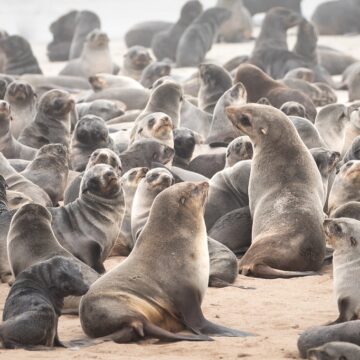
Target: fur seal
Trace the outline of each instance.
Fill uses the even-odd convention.
[[[7,159],[19,159],[32,160],[35,156],[37,150],[22,144],[14,138],[11,131],[11,127],[13,123],[9,105],[6,101],[0,100],[0,150]]]
[[[115,151],[115,146],[113,141],[109,135],[109,131],[104,120],[98,116],[92,115],[86,115],[77,123],[72,136],[70,149],[71,166],[74,171],[83,171],[85,168],[91,154],[97,149],[104,148],[108,148]]]
[[[255,65],[256,65],[273,78],[276,79],[282,78],[288,71],[297,67],[302,67],[306,66],[306,61],[294,53],[289,51],[287,43],[287,30],[300,24],[302,18],[301,15],[289,9],[280,7],[275,7],[268,11],[262,24],[260,33],[256,40],[254,48],[250,58],[250,62]]]
[[[76,26],[76,20],[78,13],[78,11],[73,10],[61,16],[53,22],[51,24],[49,29],[53,36],[53,40],[47,45],[47,55],[50,61],[66,61],[69,59],[70,49]]]
[[[175,183],[175,180],[172,174],[167,169],[161,168],[155,168],[148,171],[143,179],[139,182],[133,199],[131,211],[131,224],[132,242],[129,247],[132,249],[145,225],[150,213],[152,205],[156,196],[161,192]]]
[[[106,33],[105,33],[97,29],[89,33],[87,37],[80,57],[69,61],[60,72],[59,75],[75,76],[87,78],[98,73],[109,73],[111,74],[115,72],[110,53],[109,44],[109,39]]]
[[[352,160],[342,165],[335,178],[329,195],[328,206],[328,211],[330,215],[338,208],[343,205],[350,201],[360,201],[360,160]]]
[[[343,158],[343,163],[345,163],[351,160],[360,160],[360,136],[357,136],[353,141],[350,147],[346,153]]]
[[[210,146],[214,146],[217,144],[227,144],[239,136],[239,132],[232,127],[231,123],[227,117],[225,110],[227,106],[234,105],[239,105],[247,103],[247,93],[245,88],[242,83],[238,82],[234,85],[221,96],[217,103],[215,107],[212,121],[208,136],[206,141]]]
[[[303,332],[299,338],[297,344],[301,358],[305,358],[309,350],[315,348],[334,342],[341,342],[341,344],[350,343],[360,346],[360,342],[358,336],[360,328],[360,320],[351,321],[339,324],[328,326],[319,326],[308,329]]]
[[[223,67],[213,64],[201,64],[199,67],[200,87],[198,95],[198,102],[200,109],[209,113],[213,113],[216,105],[221,96],[232,86],[232,80],[231,76]]]
[[[16,210],[23,206],[24,205],[33,202],[31,198],[27,196],[22,193],[15,191],[9,191],[7,192],[8,206],[9,210]]]
[[[83,49],[86,45],[85,44],[88,38],[88,34],[90,34],[93,30],[101,28],[101,23],[99,17],[94,13],[88,10],[84,10],[79,12],[76,16],[75,22],[76,26],[73,35],[69,53],[69,59],[75,59],[80,57],[83,51]]]
[[[359,292],[356,279],[359,271],[357,268],[359,264],[359,239],[360,223],[358,220],[345,218],[339,218],[335,219],[325,219],[324,226],[327,242],[334,248],[333,259],[333,275],[334,291],[338,306],[339,314],[338,318],[330,324],[335,324],[359,319],[360,311]]]
[[[32,74],[42,74],[39,64],[37,60],[32,51],[30,43],[24,38],[20,36],[16,35],[12,35],[7,37],[0,39],[0,50],[5,54],[6,58],[6,62],[5,73],[13,75]]]
[[[0,326],[0,341],[4,348],[13,349],[42,346],[51,347],[58,346],[63,347],[64,345],[59,340],[57,327],[58,325],[58,319],[62,312],[64,298],[70,295],[80,296],[85,294],[90,287],[84,282],[79,266],[73,260],[59,256],[55,256],[49,260],[38,263],[26,269],[19,274],[11,288],[5,303],[3,315],[3,321]]]
[[[241,64],[238,69],[235,78],[235,82],[241,82],[245,87],[247,94],[247,101],[249,102],[256,103],[259,99],[263,97],[267,98],[274,107],[279,108],[285,103],[289,101],[295,101],[301,104],[305,107],[308,119],[314,123],[317,112],[316,108],[310,98],[305,94],[297,90],[291,89],[279,82],[274,80],[257,67],[250,64]]]
[[[315,81],[315,74],[313,70],[311,69],[300,67],[299,67],[289,71],[289,72],[285,74],[284,79],[284,80],[291,79],[298,79],[303,80],[307,82],[312,83]]]
[[[206,54],[211,48],[217,36],[219,28],[224,22],[230,18],[231,12],[225,8],[217,7],[213,7],[206,10],[195,19],[192,23],[185,31],[179,41],[176,52],[176,63],[178,67],[184,67],[197,66],[204,61]]]
[[[248,189],[251,167],[251,160],[246,160],[235,164],[232,168],[227,168],[219,172],[212,177],[209,183],[209,193],[205,209],[205,221],[207,229],[210,230],[215,223],[219,218],[233,210],[241,208],[249,205]]]
[[[103,164],[98,164],[89,168],[83,176],[80,188],[80,197],[70,204],[57,208],[51,208],[50,212],[52,215],[52,227],[55,235],[61,245],[82,261],[100,273],[106,272],[103,263],[111,252],[119,233],[125,209],[124,194],[121,185],[120,173],[110,166]]]
[[[226,8],[231,11],[232,14],[229,20],[225,21],[220,27],[218,36],[220,41],[235,43],[245,41],[251,39],[252,33],[252,19],[250,14],[248,10],[244,5],[242,0],[218,0],[216,6]]]
[[[105,73],[99,73],[89,77],[88,81],[90,82],[91,86],[95,92],[110,88],[134,88],[143,89],[144,87],[136,80],[130,77],[126,76],[109,74]]]
[[[135,24],[125,33],[124,39],[127,47],[130,48],[137,45],[145,47],[150,49],[153,38],[156,34],[166,30],[170,28],[173,24],[172,22],[164,21],[146,21]]]
[[[205,224],[203,218],[203,209],[208,188],[208,183],[185,183],[173,185],[159,194],[154,200],[148,221],[140,235],[132,252],[126,260],[94,284],[82,299],[80,307],[80,319],[83,330],[89,337],[98,337],[117,332],[116,342],[130,342],[142,338],[155,338],[165,340],[211,340],[207,335],[230,336],[246,336],[250,334],[226,328],[212,323],[205,319],[201,309],[201,303],[208,284],[209,276],[209,255]],[[170,219],[177,219],[170,228],[162,226]],[[193,334],[185,335],[177,332],[185,329],[191,330]],[[160,265],[166,264],[166,273]],[[109,306],[117,311],[109,312]]]
[[[106,148],[101,148],[103,149],[98,149],[93,152],[90,157],[86,166],[86,170],[93,166],[97,164],[106,164],[112,166],[114,170],[118,172],[121,176],[122,166],[121,161],[119,157],[115,152],[110,149]],[[67,187],[64,196],[64,204],[66,205],[76,200],[79,196],[81,182],[83,177],[84,173],[80,173]]]
[[[81,103],[76,105],[76,110],[80,119],[86,115],[94,115],[100,117],[105,121],[107,121],[119,116],[125,115],[125,104],[119,101],[113,100],[99,100],[101,99],[88,103]]]
[[[167,58],[174,61],[176,60],[176,52],[179,41],[185,31],[191,24],[203,11],[203,7],[199,0],[191,0],[186,2],[183,6],[181,10],[180,17],[177,22],[165,30],[160,32],[156,34],[152,40],[151,47],[155,56],[158,60],[162,60]]]
[[[149,64],[143,71],[141,77],[139,81],[141,85],[145,88],[152,88],[153,84],[159,79],[163,77],[169,76],[171,71],[171,66],[166,62],[161,62],[157,61]]]
[[[173,130],[174,145],[175,155],[172,164],[175,166],[185,168],[188,166],[192,158],[195,149],[196,141],[196,135],[193,131],[185,127],[181,127]]]
[[[52,143],[60,143],[68,147],[70,140],[70,113],[74,108],[74,101],[69,93],[59,90],[50,90],[41,97],[38,104],[37,113],[32,123],[23,129],[18,139],[18,140],[25,145],[38,149],[42,146]]]
[[[132,249],[135,242],[133,239],[131,229],[131,224],[132,206],[135,194],[138,186],[140,182],[146,175],[149,169],[144,167],[137,167],[139,168],[134,168],[128,171],[121,177],[123,189],[125,197],[125,212],[119,236],[112,250],[111,256],[128,256]]]
[[[338,341],[340,342],[329,342],[322,346],[313,349],[309,349],[307,353],[307,358],[311,360],[334,360],[338,359],[349,360],[355,360],[360,358],[360,347],[354,344]]]
[[[324,231],[322,225],[324,219],[323,206],[324,193],[322,180],[313,158],[298,135],[294,126],[291,122],[280,110],[264,105],[251,104],[238,107],[227,107],[228,116],[234,125],[250,137],[254,147],[249,186],[250,210],[253,218],[252,237],[252,245],[241,260],[239,265],[240,271],[243,275],[269,278],[302,276],[311,275],[320,269],[325,256],[325,246]],[[284,242],[289,250],[284,257]],[[271,254],[267,251],[270,246]],[[269,168],[266,164],[272,164]],[[276,141],[277,147],[273,146]],[[273,150],[268,152],[269,147]]]
[[[327,84],[318,82],[314,83],[314,85],[321,90],[321,97],[319,101],[317,103],[318,106],[325,106],[330,104],[337,103],[338,99],[336,92]]]
[[[49,196],[54,206],[58,205],[58,202],[63,200],[64,193],[68,178],[69,168],[69,154],[67,148],[61,144],[48,144],[50,145],[45,145],[38,150],[35,157],[24,170],[20,174],[44,190]]]
[[[332,213],[332,218],[350,218],[358,220],[360,220],[360,202],[356,201],[350,201],[340,206]]]
[[[285,79],[281,81],[287,86],[293,89],[298,90],[302,92],[308,96],[313,102],[315,106],[320,106],[319,104],[321,103],[323,95],[321,90],[316,86],[303,80],[297,79]]]
[[[16,172],[11,166],[7,160],[1,152],[0,155],[0,174],[4,176],[8,185],[9,190],[17,191],[29,197],[36,203],[40,204],[44,206],[51,206],[52,202],[50,198],[46,192],[38,186],[33,183],[22,175]]]
[[[256,15],[254,14],[266,12],[272,8],[275,7],[284,7],[292,10],[297,12],[297,13],[301,14],[301,1],[303,0],[268,0],[265,2],[261,0],[243,0],[245,7],[250,11],[251,15]]]
[[[294,116],[304,118],[306,118],[306,110],[304,106],[296,102],[292,101],[291,101],[283,104],[280,108],[280,109],[285,115],[290,116]]]
[[[136,133],[131,143],[146,138],[152,138],[170,147],[174,148],[173,129],[173,123],[171,119],[167,114],[160,112],[156,112],[145,116],[138,123]]]
[[[12,123],[11,124],[11,132],[14,138],[18,138],[22,130],[32,122],[36,114],[37,96],[33,87],[25,81],[17,80],[10,83],[7,88],[5,93],[4,100],[8,102],[11,108]]]
[[[357,20],[360,15],[360,7],[351,0],[338,0],[336,1],[328,1],[318,5],[313,14],[311,19],[320,35],[342,35],[350,33],[360,33],[360,27]],[[329,22],[329,18],[333,18],[333,21]]]
[[[358,100],[360,99],[360,93],[359,89],[360,83],[360,62],[356,62],[348,67],[344,72],[342,78],[342,82],[340,85],[341,88],[345,88],[348,89],[349,97],[349,102],[353,101]]]
[[[145,47],[139,46],[132,46],[124,55],[123,62],[123,66],[121,70],[121,75],[127,76],[139,81],[141,77],[143,71],[153,60],[149,52]]]

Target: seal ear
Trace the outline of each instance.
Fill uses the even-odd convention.
[[[186,198],[185,197],[182,197],[180,198],[180,202],[183,206],[185,204]]]
[[[267,135],[268,131],[268,130],[264,128],[261,128],[259,129],[260,131],[263,135]]]

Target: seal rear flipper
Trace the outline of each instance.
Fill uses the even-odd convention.
[[[205,319],[204,323],[201,329],[201,333],[213,336],[226,337],[238,337],[257,336],[254,334],[250,333],[241,331],[234,329],[228,328],[211,322]]]
[[[264,264],[256,264],[246,268],[240,268],[240,272],[242,275],[273,279],[276,278],[282,278],[303,277],[308,276],[319,275],[319,273],[311,271],[302,272],[298,271],[287,271],[276,269]]]

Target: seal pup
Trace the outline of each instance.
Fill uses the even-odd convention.
[[[218,144],[229,144],[231,141],[239,136],[239,132],[232,126],[226,114],[225,108],[231,105],[241,105],[247,103],[247,93],[245,88],[239,81],[223,94],[217,102],[214,111],[210,129],[206,142],[211,146],[215,146]]]
[[[352,160],[342,165],[337,173],[334,180],[329,196],[328,205],[328,213],[331,215],[337,208],[346,203],[350,201],[360,201],[360,160]]]
[[[153,38],[151,43],[151,47],[155,56],[158,60],[162,60],[167,58],[173,61],[177,60],[176,59],[176,52],[179,41],[183,34],[187,28],[203,11],[203,7],[200,1],[196,0],[190,0],[185,3],[182,8],[180,13],[180,17],[177,22],[165,30],[158,33]]]
[[[37,150],[22,144],[14,138],[11,131],[11,127],[13,123],[9,105],[6,101],[0,100],[0,150],[7,159],[17,159],[32,160],[35,156]]]
[[[91,154],[85,169],[85,171],[97,164],[106,164],[111,166],[120,176],[122,172],[122,165],[121,161],[119,157],[113,150],[106,148],[101,148],[96,150]],[[74,201],[79,197],[80,187],[84,172],[74,178],[73,181],[69,183],[65,191],[64,198],[64,204],[66,205]]]
[[[281,105],[289,101],[295,101],[301,104],[305,107],[308,118],[311,122],[314,122],[316,117],[317,111],[311,99],[305,94],[297,90],[291,89],[278,81],[276,81],[266,74],[259,68],[250,64],[241,64],[238,68],[235,78],[235,82],[241,82],[245,87],[247,94],[247,102],[256,103],[261,98],[265,96],[275,108],[280,108]]]
[[[71,166],[74,171],[83,171],[85,168],[91,154],[97,149],[104,148],[108,148],[115,151],[115,147],[114,142],[109,135],[109,131],[104,120],[98,116],[92,115],[85,115],[76,125],[71,139],[70,152]]]
[[[303,118],[306,118],[306,110],[304,106],[296,102],[292,101],[291,101],[283,104],[280,108],[280,109],[285,115],[290,116],[295,116]]]
[[[149,218],[137,241],[133,250],[126,260],[94,284],[82,299],[80,307],[80,319],[83,330],[89,337],[100,337],[117,332],[118,336],[115,341],[119,343],[135,341],[142,338],[153,338],[170,341],[183,340],[211,340],[207,335],[230,336],[245,336],[250,334],[222,327],[206,320],[201,310],[201,304],[209,281],[209,255],[205,224],[203,218],[203,209],[208,188],[208,183],[192,183],[186,182],[169,187],[161,192],[155,199],[151,209]],[[190,330],[194,334],[187,335],[176,333],[184,329]],[[163,226],[171,219],[176,219],[170,227]],[[109,313],[109,306],[116,310]],[[167,271],[163,272],[165,263]],[[131,279],[127,276],[131,272]]]
[[[340,206],[332,213],[332,218],[350,218],[355,219],[360,221],[360,202],[356,201],[350,201]]]
[[[360,136],[357,136],[353,141],[351,145],[351,146],[346,153],[343,158],[343,163],[345,163],[351,160],[360,160]]]
[[[171,67],[167,62],[163,61],[164,62],[153,62],[148,65],[142,72],[142,73],[141,77],[139,81],[141,85],[145,88],[152,88],[154,82],[163,77],[169,76],[171,71]]]
[[[174,145],[175,155],[172,164],[178,167],[187,168],[193,156],[194,151],[197,140],[196,139],[196,134],[192,130],[185,127],[180,127],[173,130]]]
[[[18,35],[12,35],[7,37],[0,39],[0,50],[5,54],[6,58],[6,65],[4,73],[13,75],[32,74],[42,74],[38,61],[34,55],[30,43],[26,39]]]
[[[11,108],[12,123],[11,124],[11,132],[14,138],[18,138],[22,130],[32,122],[36,114],[37,96],[33,87],[25,81],[17,80],[10,83],[7,88],[5,93],[4,100],[8,102]]]
[[[321,268],[325,255],[325,243],[324,232],[322,224],[324,219],[323,206],[324,192],[321,176],[311,155],[298,135],[294,126],[284,113],[279,110],[265,105],[252,104],[238,107],[227,107],[228,116],[234,125],[250,137],[254,147],[249,185],[249,205],[253,220],[252,235],[252,245],[241,260],[239,265],[242,275],[269,278],[303,276],[312,275]],[[283,249],[289,249],[285,257]],[[271,247],[271,254],[266,250]],[[273,146],[276,141],[277,147]]]
[[[97,73],[97,74],[90,76],[88,80],[90,82],[92,89],[96,92],[106,89],[111,88],[134,88],[143,89],[144,87],[136,80],[128,76],[116,75],[105,73]]]
[[[360,223],[358,220],[345,218],[339,218],[335,219],[325,219],[324,226],[327,242],[334,248],[333,259],[333,275],[334,291],[338,306],[339,314],[337,319],[329,324],[330,325],[359,319],[360,312],[359,291],[356,280],[357,276],[360,271],[360,260],[359,239]]]
[[[22,348],[42,346],[51,347],[58,346],[65,347],[60,341],[58,335],[58,319],[62,312],[64,298],[70,295],[80,296],[85,294],[90,287],[84,282],[79,266],[72,260],[60,256],[56,256],[49,260],[35,264],[26,269],[19,274],[11,288],[5,303],[3,315],[3,321],[0,325],[0,342],[4,348],[13,349]]]
[[[8,206],[9,210],[16,210],[28,203],[32,203],[33,202],[31,198],[22,193],[15,191],[9,191],[7,192]]]
[[[234,43],[250,40],[252,35],[252,18],[248,10],[244,5],[242,0],[218,0],[216,6],[226,8],[231,11],[232,14],[230,18],[221,25],[218,36],[220,41]]]
[[[83,176],[80,188],[80,197],[70,204],[56,208],[50,208],[49,210],[52,215],[52,227],[55,235],[62,246],[82,261],[87,264],[99,273],[104,273],[105,269],[103,263],[109,255],[114,245],[119,233],[125,209],[124,195],[121,184],[121,178],[119,173],[115,169],[108,165],[102,164],[97,164],[87,170]]]
[[[171,119],[167,114],[160,112],[155,112],[145,116],[138,122],[136,133],[134,137],[130,142],[130,144],[136,141],[146,138],[152,138],[172,148],[174,147],[173,128],[173,123]]]
[[[42,95],[39,101],[37,113],[32,123],[23,129],[18,139],[22,144],[38,149],[44,145],[52,143],[60,143],[68,147],[69,147],[70,137],[70,114],[74,107],[74,101],[69,93],[59,90],[51,90]]]
[[[78,113],[79,120],[86,115],[94,115],[100,117],[105,121],[107,121],[119,116],[125,115],[125,108],[126,108],[125,104],[119,101],[113,100],[103,100],[99,99],[89,103],[84,103],[76,104],[76,110]]]
[[[80,57],[85,46],[86,41],[88,38],[88,34],[90,34],[93,30],[101,28],[101,22],[97,14],[88,10],[84,10],[77,13],[75,21],[76,25],[73,35],[69,53],[69,59],[75,59]]]
[[[111,74],[115,72],[113,63],[111,58],[109,46],[109,39],[106,33],[105,33],[97,29],[89,33],[87,37],[80,57],[69,61],[60,72],[59,75],[75,76],[87,78],[98,73],[109,73]]]
[[[199,69],[200,87],[198,95],[198,104],[201,109],[209,113],[213,113],[216,105],[221,96],[232,86],[232,80],[231,76],[223,67],[213,64],[200,64]]]
[[[350,343],[360,346],[360,342],[358,336],[360,328],[360,320],[355,320],[329,326],[319,326],[308,329],[303,332],[299,338],[297,344],[301,358],[305,358],[309,350],[315,348],[334,342],[341,342],[341,344]]]
[[[50,25],[49,29],[53,36],[53,40],[47,45],[47,55],[50,61],[67,61],[69,58],[70,49],[76,26],[76,18],[78,14],[78,11],[73,10],[61,16],[53,22]]]
[[[9,190],[16,191],[20,192],[29,197],[36,203],[40,204],[44,206],[51,206],[52,202],[50,198],[46,192],[41,188],[29,180],[24,176],[15,171],[11,166],[9,162],[1,152],[0,154],[0,174],[4,176],[8,185]]]
[[[130,77],[138,81],[140,80],[143,71],[153,60],[149,52],[145,47],[141,46],[131,46],[128,50],[124,55],[123,60],[123,66],[121,70],[121,75]]]
[[[192,23],[185,31],[179,41],[176,51],[176,65],[179,67],[184,67],[197,66],[204,61],[206,55],[212,46],[217,37],[218,31],[222,24],[231,17],[231,12],[225,8],[219,7],[213,7],[206,10],[195,19]]]
[[[140,182],[146,175],[149,169],[144,167],[137,167],[139,168],[134,168],[128,171],[121,177],[123,189],[125,197],[125,212],[119,236],[117,239],[110,256],[128,256],[135,242],[132,237],[131,226],[132,205],[137,188]]]
[[[343,342],[329,342],[324,345],[317,348],[309,349],[307,353],[307,358],[310,360],[337,360],[335,359],[344,360],[356,360],[360,358],[360,347],[354,344]]]
[[[68,181],[69,165],[69,154],[67,148],[61,144],[48,144],[50,145],[45,145],[38,150],[35,157],[20,174],[44,190],[49,196],[54,206],[57,206],[59,202],[63,200],[64,192]]]

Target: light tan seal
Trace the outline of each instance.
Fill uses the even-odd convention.
[[[208,188],[208,183],[192,183],[184,182],[166,189],[155,198],[148,221],[140,235],[132,252],[126,260],[94,284],[82,299],[80,307],[80,319],[82,327],[86,334],[92,337],[97,337],[117,333],[117,342],[129,342],[144,338],[155,338],[165,340],[209,340],[208,335],[231,336],[244,336],[249,334],[222,327],[206,320],[200,307],[208,284],[209,274],[209,257],[206,231],[203,215],[203,209]],[[189,335],[176,333],[185,329],[194,333]]]
[[[279,110],[269,106],[254,104],[227,108],[227,114],[234,125],[250,137],[254,147],[249,187],[249,205],[253,220],[252,235],[252,245],[241,260],[239,266],[242,274],[268,278],[303,276],[310,275],[319,270],[323,262],[325,254],[325,243],[324,232],[322,224],[324,219],[323,206],[324,193],[322,179],[312,156],[300,138],[294,126],[285,114]]]

